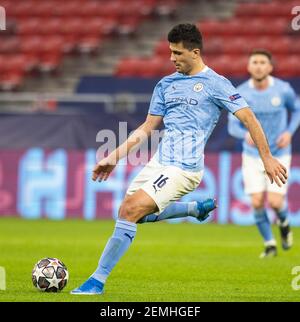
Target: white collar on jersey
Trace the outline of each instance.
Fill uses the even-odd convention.
[[[191,77],[199,75],[208,71],[209,70],[208,66],[205,65],[201,71],[201,72],[198,73],[193,75],[187,75],[185,76]]]
[[[268,78],[268,82],[269,84],[268,88],[274,85],[274,79],[273,77],[269,75]],[[252,79],[249,79],[248,83],[250,88],[254,88],[254,83]]]
[[[210,69],[209,68],[206,64],[205,66],[201,72],[206,72]]]
[[[193,77],[199,75],[208,71],[209,69],[209,68],[206,64],[205,66],[201,71],[196,74],[192,75],[185,75],[188,77]]]
[[[207,72],[209,69],[209,67],[205,65],[201,71],[202,72],[196,73],[198,74],[191,75],[181,74],[187,77],[193,77],[198,75],[202,75],[200,74]]]

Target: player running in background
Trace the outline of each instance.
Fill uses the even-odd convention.
[[[289,83],[274,77],[270,76],[273,69],[272,58],[271,53],[265,50],[254,50],[249,57],[248,68],[251,78],[238,87],[239,93],[246,99],[262,126],[267,138],[271,152],[286,168],[289,172],[291,160],[291,141],[292,137],[300,123],[300,106],[296,102],[296,95]],[[250,195],[256,224],[260,233],[264,240],[265,251],[260,255],[261,258],[275,256],[277,253],[276,242],[273,236],[270,222],[267,216],[265,205],[265,194],[269,205],[276,213],[280,230],[282,246],[285,251],[292,246],[292,233],[289,225],[288,216],[288,207],[286,195],[288,187],[285,185],[280,187],[269,182],[265,173],[262,160],[249,132],[238,119],[229,115],[228,129],[230,134],[237,138],[243,139],[242,170],[245,192]],[[288,123],[288,111],[292,114]]]
[[[183,196],[197,188],[202,179],[204,166],[204,147],[219,118],[222,108],[234,114],[237,118],[245,124],[252,136],[257,146],[264,164],[265,170],[271,181],[275,181],[279,185],[286,182],[286,169],[271,154],[263,131],[253,112],[245,101],[227,79],[221,76],[205,65],[201,57],[202,47],[202,36],[194,24],[181,24],[174,27],[168,34],[169,45],[171,52],[171,61],[175,64],[176,72],[163,78],[156,86],[151,100],[148,114],[144,123],[122,144],[107,157],[103,159],[95,166],[92,179],[101,181],[107,179],[115,167],[118,161],[128,155],[131,149],[141,144],[143,138],[151,136],[151,131],[157,129],[163,120],[165,127],[165,133],[156,153],[132,182],[121,205],[113,234],[107,243],[99,261],[97,269],[86,282],[70,293],[75,294],[102,294],[107,277],[134,240],[137,228],[137,223],[144,218],[150,219],[154,216],[166,214],[163,219],[184,216],[189,212],[200,219],[206,218],[208,211],[216,207],[212,199],[205,212],[190,203],[174,203]]]

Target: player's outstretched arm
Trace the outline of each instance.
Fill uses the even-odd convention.
[[[287,171],[285,167],[277,160],[273,157],[270,151],[268,143],[262,128],[259,122],[250,108],[246,107],[245,108],[238,110],[234,115],[243,123],[250,133],[253,140],[257,147],[264,165],[266,173],[272,183],[275,181],[277,185],[281,187],[283,182],[284,185],[287,180]]]
[[[117,164],[119,160],[123,158],[129,154],[131,150],[139,146],[151,135],[151,131],[159,127],[161,123],[163,117],[161,116],[148,114],[148,115],[144,123],[135,130],[124,143],[123,143],[109,155],[96,164],[93,170],[92,179],[102,181],[107,179]]]

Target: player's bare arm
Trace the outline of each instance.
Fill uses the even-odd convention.
[[[234,114],[245,126],[248,130],[253,140],[257,147],[264,165],[266,173],[272,183],[275,181],[277,185],[281,187],[283,182],[284,185],[287,180],[287,171],[285,167],[273,157],[270,151],[268,143],[262,128],[259,122],[250,108],[246,107],[239,110]]]
[[[249,132],[247,132],[245,136],[245,139],[248,144],[252,146],[255,146],[255,144]]]
[[[140,145],[151,135],[151,131],[158,128],[162,121],[162,116],[148,114],[145,122],[141,125],[131,134],[127,140],[123,143],[109,155],[105,158],[98,162],[94,168],[92,178],[94,181],[98,179],[99,181],[106,180],[117,164],[119,160],[128,155],[132,150]]]

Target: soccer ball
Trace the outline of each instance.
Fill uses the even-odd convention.
[[[66,267],[63,262],[56,258],[44,258],[37,262],[34,267],[32,273],[32,280],[33,284],[38,290],[48,292],[57,292],[62,290],[66,285],[68,281],[69,275],[68,271]]]

